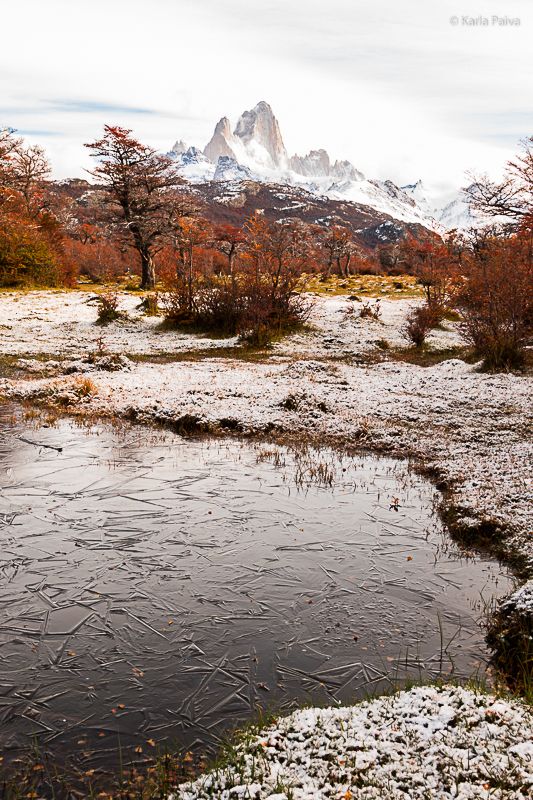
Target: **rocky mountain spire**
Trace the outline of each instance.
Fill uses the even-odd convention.
[[[261,100],[253,109],[243,112],[236,125],[234,136],[240,139],[248,151],[265,163],[265,166],[270,166],[274,168],[286,168],[288,163],[287,153],[282,138],[278,122],[269,104]]]
[[[270,174],[277,171],[281,176],[288,170],[305,177],[313,179],[329,177],[336,180],[361,181],[365,177],[348,161],[338,161],[332,163],[328,154],[324,149],[312,150],[305,156],[295,155],[289,158],[284,144],[279,125],[270,105],[264,101],[260,101],[253,109],[244,111],[239,118],[233,132],[228,117],[222,117],[216,125],[213,135],[203,151],[204,155],[215,165],[221,157],[232,159],[239,164],[247,167],[257,174]]]
[[[220,156],[236,159],[236,155],[231,145],[233,138],[230,122],[227,117],[222,117],[217,124],[211,139],[203,151],[205,156],[215,163],[217,163]]]

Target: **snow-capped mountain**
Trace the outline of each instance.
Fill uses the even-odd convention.
[[[433,205],[429,200],[425,187],[421,179],[412,184],[408,184],[401,187],[402,191],[412,198],[416,203],[427,215],[432,216],[435,209]]]
[[[253,109],[243,112],[233,129],[227,116],[220,119],[210,140],[202,151],[195,147],[189,147],[181,140],[176,143],[169,154],[178,161],[181,174],[191,183],[238,181],[254,181],[297,186],[319,196],[325,196],[337,201],[350,202],[369,207],[403,222],[419,224],[432,230],[438,230],[440,226],[426,209],[419,205],[415,197],[392,182],[367,179],[362,172],[347,160],[332,162],[325,149],[312,150],[304,156],[298,155],[289,156],[285,147],[278,122],[269,104],[262,100]]]
[[[438,220],[445,230],[450,230],[454,229],[461,230],[466,230],[481,226],[487,222],[473,215],[471,210],[467,204],[461,197],[457,197],[442,208],[438,210]]]
[[[401,187],[402,191],[411,197],[422,211],[437,221],[445,232],[453,229],[464,230],[486,224],[488,220],[474,214],[465,200],[462,194],[458,194],[445,203],[440,205],[431,202],[422,180],[418,180],[416,183],[407,185]]]

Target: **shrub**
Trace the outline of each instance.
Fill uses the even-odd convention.
[[[292,281],[279,281],[275,287],[265,276],[257,276],[250,271],[243,270],[230,276],[196,276],[191,290],[190,282],[176,274],[166,286],[166,290],[162,297],[162,304],[166,318],[179,326],[191,326],[219,334],[238,335],[244,340],[256,346],[263,346],[269,343],[273,336],[292,330],[307,319],[310,308],[310,301],[294,291]]]
[[[525,232],[508,238],[490,236],[473,248],[465,259],[465,271],[463,285],[458,297],[457,305],[463,316],[461,330],[466,340],[473,345],[477,354],[483,358],[485,367],[493,369],[519,368],[523,366],[525,347],[533,329],[533,271],[531,233]]]
[[[305,226],[295,220],[269,223],[260,212],[251,216],[241,232],[230,231],[232,241],[238,238],[238,248],[231,250],[232,254],[222,274],[214,272],[216,266],[208,249],[195,247],[190,237],[174,250],[168,248],[162,253],[166,267],[163,278],[164,293],[162,301],[167,319],[179,326],[190,326],[207,331],[229,335],[237,334],[244,340],[257,345],[266,345],[277,335],[290,331],[307,319],[312,303],[298,291],[304,269],[308,263],[310,248]]]
[[[258,346],[262,346],[269,343],[273,337],[295,329],[307,320],[312,307],[310,300],[296,291],[297,278],[293,275],[280,276],[276,282],[272,281],[269,275],[257,275],[253,272],[245,274],[241,286],[241,295],[236,297],[239,311],[237,330],[242,339]]]
[[[75,381],[74,386],[74,392],[81,398],[87,398],[92,396],[98,393],[97,388],[93,381],[89,378],[80,378]]]
[[[444,313],[442,307],[427,303],[423,305],[413,308],[408,315],[402,331],[405,338],[410,341],[417,347],[421,347],[424,343],[429,331],[437,326],[442,321]]]
[[[106,325],[113,321],[125,318],[126,314],[118,309],[119,301],[117,293],[110,291],[108,291],[96,296],[96,301],[98,309],[97,324],[102,325]]]
[[[210,330],[221,333],[233,335],[241,332],[242,319],[248,299],[242,276],[229,276],[212,277],[204,282],[197,293],[196,301],[197,317],[200,324]]]
[[[26,222],[12,219],[5,219],[0,221],[0,285],[12,287],[23,286],[38,286],[57,285],[59,281],[58,264],[56,256],[52,249],[40,234],[36,227]]]
[[[380,300],[378,299],[373,305],[369,302],[363,302],[359,314],[360,318],[367,318],[379,321],[381,317],[381,313]]]
[[[142,310],[146,316],[158,316],[160,312],[158,302],[159,304],[159,299],[157,293],[152,293],[146,295],[141,302],[138,307],[138,308]]]

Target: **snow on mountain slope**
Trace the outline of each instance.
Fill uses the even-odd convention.
[[[216,169],[215,165],[197,148],[193,146],[189,147],[181,141],[176,143],[169,154],[179,162],[179,171],[183,178],[193,183],[209,181],[213,179]],[[183,148],[176,151],[176,147]]]
[[[246,166],[237,162],[236,159],[229,156],[219,156],[213,177],[213,181],[231,181],[252,180],[252,175],[250,169]]]
[[[415,201],[419,208],[429,215],[433,215],[435,209],[433,204],[429,201],[426,189],[421,179],[412,184],[405,185],[400,188]]]
[[[422,212],[436,220],[444,230],[448,231],[453,229],[462,230],[482,226],[490,221],[473,213],[461,193],[442,204],[438,205],[428,199],[429,195],[422,181],[418,179],[416,183],[401,187],[404,193],[413,199]]]
[[[455,229],[460,230],[465,230],[472,228],[480,227],[489,222],[489,220],[483,218],[478,215],[473,214],[469,206],[461,196],[460,195],[438,210],[438,219],[442,226],[447,230]]]
[[[470,227],[471,216],[464,202],[458,198],[442,209],[437,209],[427,198],[421,181],[400,188],[390,180],[383,181],[367,179],[362,172],[347,160],[332,162],[326,149],[311,150],[308,154],[288,156],[277,120],[269,104],[262,100],[253,109],[243,112],[232,131],[228,117],[222,117],[216,125],[213,135],[203,151],[195,147],[189,147],[180,139],[169,153],[178,162],[181,175],[191,183],[196,183],[252,180],[272,184],[291,185],[302,188],[316,195],[367,206],[403,222],[419,224],[440,233],[451,227]]]

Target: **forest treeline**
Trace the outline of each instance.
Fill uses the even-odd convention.
[[[181,178],[172,159],[139,142],[128,129],[106,126],[101,138],[86,145],[94,159],[91,183],[78,182],[82,191],[71,192],[66,185],[52,181],[49,163],[42,148],[28,144],[11,129],[0,130],[0,287],[74,286],[80,276],[104,283],[128,276],[148,292],[158,291],[168,319],[179,325],[190,325],[242,335],[259,344],[306,321],[310,303],[299,290],[302,274],[344,275],[373,272],[416,275],[424,289],[425,303],[411,310],[404,332],[415,347],[422,347],[428,331],[441,323],[450,310],[459,315],[466,338],[491,367],[521,366],[532,329],[533,137],[525,141],[519,154],[507,166],[504,180],[498,184],[482,177],[470,182],[467,200],[488,224],[465,233],[450,232],[444,236],[430,235],[421,240],[406,232],[404,238],[370,249],[360,246],[349,226],[329,220],[327,225],[308,224],[297,218],[271,220],[258,209],[239,226],[211,222],[208,211]]]

